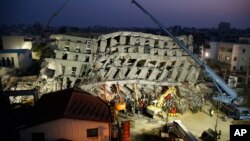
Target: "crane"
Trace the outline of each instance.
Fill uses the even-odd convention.
[[[213,98],[214,100],[229,104],[233,104],[232,103],[239,105],[238,104],[242,103],[242,98],[238,96],[236,92],[226,84],[224,80],[219,77],[210,67],[203,62],[190,51],[179,39],[166,29],[166,27],[161,23],[145,9],[137,2],[134,0],[132,0],[132,4],[134,4],[140,9],[153,20],[154,23],[158,25],[160,29],[161,29],[166,33],[189,55],[194,59],[196,63],[200,65],[201,67],[212,79],[219,92],[224,95],[214,96]]]
[[[49,19],[48,22],[44,25],[41,35],[43,34],[53,20],[62,10],[70,1],[71,0],[66,0],[59,8]]]

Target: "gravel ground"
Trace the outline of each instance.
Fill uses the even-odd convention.
[[[177,113],[177,117],[169,117],[168,120],[170,122],[174,120],[181,120],[181,121],[186,127],[195,137],[199,138],[204,130],[206,130],[210,128],[214,130],[215,129],[216,121],[217,119],[217,131],[221,130],[221,137],[220,141],[225,141],[229,140],[229,130],[230,124],[234,123],[233,122],[233,119],[228,118],[224,120],[223,118],[224,114],[219,112],[215,112],[214,116],[212,118],[209,114],[209,109],[213,106],[210,104],[204,106],[200,112],[194,114],[189,111],[188,111],[181,115]],[[160,129],[165,125],[166,121],[166,119],[159,118],[153,119],[143,115],[138,116],[137,113],[134,117],[128,116],[131,121],[131,141],[155,141],[160,140],[159,135],[159,129]],[[128,119],[122,119],[124,120],[128,120]]]

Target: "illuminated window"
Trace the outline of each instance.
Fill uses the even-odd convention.
[[[220,51],[225,51],[225,47],[220,47]]]

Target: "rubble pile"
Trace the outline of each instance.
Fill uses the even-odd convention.
[[[96,39],[88,39],[77,37],[64,37],[60,36],[60,40],[58,41],[58,50],[55,51],[56,55],[56,58],[47,58],[41,69],[41,73],[37,81],[37,85],[41,94],[66,88],[76,86],[91,93],[91,94],[99,96],[104,100],[108,102],[112,101],[117,95],[117,90],[114,86],[119,85],[119,93],[125,100],[130,99],[137,101],[140,99],[144,99],[149,102],[160,97],[164,91],[163,90],[170,86],[176,86],[179,91],[174,100],[179,110],[184,112],[188,108],[195,109],[203,104],[202,99],[204,96],[205,91],[196,84],[199,77],[201,68],[194,60],[169,37],[157,35],[135,32],[117,32],[109,34],[103,35]],[[192,44],[193,40],[191,35],[189,36],[184,35],[177,37],[192,51]],[[182,84],[187,83],[193,85],[193,87],[187,87]]]

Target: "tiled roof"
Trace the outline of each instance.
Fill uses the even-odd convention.
[[[107,103],[106,104],[103,100],[96,96],[94,96],[85,91],[73,89],[66,89],[68,90],[63,90],[43,95],[37,102],[35,106],[34,107],[34,114],[32,120],[32,124],[39,124],[45,122],[54,120],[60,118],[65,118],[76,119],[94,121],[107,122],[111,122],[111,114],[110,109]]]

